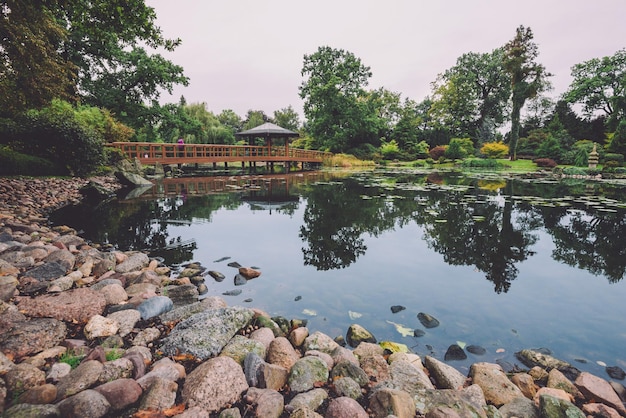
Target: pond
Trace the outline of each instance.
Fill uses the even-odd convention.
[[[606,378],[605,365],[626,368],[626,244],[626,184],[578,180],[529,179],[498,174],[480,175],[413,170],[380,169],[361,172],[311,172],[269,176],[243,176],[165,179],[136,198],[121,198],[93,208],[72,207],[55,214],[52,221],[73,226],[87,239],[119,248],[144,250],[175,267],[194,261],[227,276],[221,283],[206,275],[209,296],[241,291],[239,295],[223,296],[230,305],[246,305],[262,309],[274,316],[307,319],[310,331],[321,331],[333,337],[344,336],[351,323],[362,325],[378,339],[403,343],[419,355],[431,355],[443,360],[450,344],[483,347],[485,354],[473,354],[466,349],[467,359],[448,362],[464,373],[476,361],[498,362],[506,367],[519,363],[513,353],[526,348],[548,348],[554,356],[582,369]],[[227,265],[231,262],[260,269],[262,276],[235,287],[236,269]],[[439,320],[438,327],[426,328],[417,316],[423,312]]]

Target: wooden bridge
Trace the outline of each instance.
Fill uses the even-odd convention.
[[[197,144],[186,144],[182,145],[166,143],[132,142],[117,142],[110,144],[119,150],[128,158],[133,159],[137,158],[143,165],[153,165],[159,163],[163,165],[184,164],[212,164],[216,166],[219,162],[227,167],[229,163],[240,162],[243,168],[247,162],[251,166],[261,162],[271,166],[275,163],[284,163],[288,168],[291,163],[302,163],[321,164],[325,158],[329,158],[333,154],[326,152],[289,147],[287,140],[285,145],[281,146],[263,145],[265,146],[245,145]]]

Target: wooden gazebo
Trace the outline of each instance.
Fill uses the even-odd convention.
[[[284,139],[284,150],[281,150],[278,154],[286,156],[290,156],[289,149],[289,139],[299,137],[299,133],[287,129],[270,122],[267,122],[259,126],[240,132],[234,134],[238,137],[247,138],[249,145],[252,145],[252,140],[255,138],[261,138],[265,140],[265,145],[268,151],[268,155],[273,155],[272,148],[272,139],[275,138]],[[289,162],[285,160],[285,166],[288,172],[289,170]],[[273,163],[271,163],[272,168],[273,170]]]

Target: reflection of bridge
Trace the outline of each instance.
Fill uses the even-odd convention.
[[[118,142],[112,143],[113,147],[120,149],[125,156],[131,159],[138,158],[142,164],[151,165],[159,163],[163,165],[174,164],[214,164],[221,163],[227,166],[228,163],[241,162],[242,168],[247,162],[251,165],[258,163],[264,163],[270,165],[277,163],[304,163],[321,164],[324,159],[330,157],[331,153],[321,151],[307,150],[290,147],[287,140],[285,145],[281,146],[263,145],[265,146],[243,145],[196,144],[184,144],[184,145],[165,143],[133,142]]]
[[[156,181],[152,188],[141,194],[140,199],[148,199],[172,196],[201,195],[238,191],[245,192],[255,192],[265,191],[271,194],[288,196],[291,185],[327,179],[329,174],[321,171],[285,174],[261,175],[223,176],[201,177],[166,178]]]

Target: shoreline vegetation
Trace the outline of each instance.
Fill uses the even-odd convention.
[[[52,210],[81,201],[81,189],[92,181],[112,192],[121,187],[114,178],[0,178],[0,377],[0,408],[4,416],[71,417],[298,417],[521,417],[626,417],[626,389],[620,382],[626,376],[619,366],[606,366],[611,380],[583,372],[543,351],[527,349],[516,354],[525,369],[504,370],[497,364],[474,362],[467,377],[443,361],[427,356],[421,358],[395,342],[374,343],[365,329],[355,324],[348,329],[347,346],[294,320],[275,317],[254,309],[230,306],[218,295],[198,301],[198,285],[208,275],[198,263],[191,263],[177,276],[168,268],[138,252],[106,251],[96,243],[88,243],[67,226],[49,227],[46,217]],[[239,274],[252,275],[260,272],[241,266]]]

